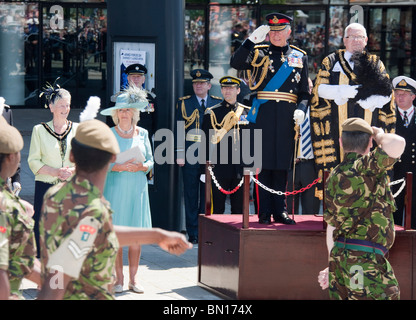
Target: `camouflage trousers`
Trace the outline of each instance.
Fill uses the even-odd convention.
[[[331,252],[329,263],[329,294],[331,299],[344,300],[396,300],[400,299],[400,292],[398,283],[391,265],[383,255],[334,247]]]

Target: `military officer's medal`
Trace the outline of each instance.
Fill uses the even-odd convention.
[[[296,52],[293,52],[287,57],[289,66],[296,68],[303,68],[302,55]]]

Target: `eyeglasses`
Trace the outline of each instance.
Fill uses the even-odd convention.
[[[363,36],[347,36],[344,38],[355,40],[363,40],[367,37]]]

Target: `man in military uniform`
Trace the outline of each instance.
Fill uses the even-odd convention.
[[[76,172],[73,178],[69,181],[61,183],[49,189],[46,194],[40,223],[41,239],[42,278],[43,282],[42,289],[38,296],[39,299],[115,299],[112,290],[115,259],[119,246],[124,246],[157,243],[163,249],[175,254],[181,254],[192,246],[183,235],[175,232],[168,232],[157,228],[147,229],[113,226],[112,221],[110,204],[103,198],[102,194],[109,165],[114,162],[120,150],[116,138],[107,125],[100,121],[93,119],[80,123],[76,135],[72,141],[71,159],[76,165]],[[58,278],[60,286],[55,285]]]
[[[363,118],[349,118],[342,125],[341,145],[344,151],[344,157],[342,162],[334,168],[327,180],[325,198],[326,209],[324,213],[324,218],[327,225],[327,245],[329,253],[329,267],[319,273],[318,280],[323,290],[329,287],[330,299],[399,299],[399,287],[392,268],[386,258],[387,253],[394,243],[395,233],[393,218],[395,203],[389,184],[388,171],[402,154],[405,146],[405,140],[396,134],[386,133],[380,128],[370,126]],[[377,147],[371,152],[373,139]]]
[[[212,169],[215,179],[224,191],[233,191],[230,195],[231,209],[231,213],[238,214],[243,214],[243,188],[236,189],[243,177],[243,170],[244,168],[242,156],[243,142],[243,130],[248,127],[247,115],[250,108],[237,102],[237,97],[240,91],[241,80],[230,76],[226,76],[220,79],[221,90],[224,100],[220,103],[207,109],[205,113],[202,127],[206,138],[206,149],[208,158],[213,165]],[[222,192],[213,182],[212,187],[212,206],[214,214],[223,214],[225,210],[226,193]]]
[[[210,95],[212,74],[205,70],[199,69],[193,69],[191,73],[194,94],[180,98],[177,104],[176,117],[177,126],[176,161],[182,170],[184,193],[186,228],[190,242],[194,243],[198,243],[198,215],[205,212],[205,196],[204,185],[200,180],[199,148],[201,144],[201,130],[203,123],[203,117],[206,108],[211,107],[221,101],[221,99]]]
[[[150,140],[152,136],[153,136],[157,129],[157,113],[158,111],[156,99],[156,95],[152,92],[146,90],[147,94],[147,99],[149,102],[148,106],[145,109],[141,110],[140,119],[140,126],[146,129],[149,133]],[[128,85],[134,85],[142,89],[146,78],[147,68],[141,64],[133,64],[128,66],[124,72],[127,74]],[[116,97],[122,92],[118,92],[110,98],[112,102],[116,102]]]
[[[395,165],[393,169],[394,173],[394,181],[405,178],[407,172],[413,172],[413,186],[416,186],[416,151],[416,123],[415,108],[413,104],[416,96],[416,81],[408,77],[403,76],[399,76],[393,79],[393,84],[395,91],[396,117],[396,133],[401,136],[406,140],[406,147],[404,153]],[[395,223],[399,225],[403,225],[403,216],[405,204],[404,201],[405,197],[405,193],[403,190],[396,198],[397,211],[394,214]],[[416,230],[416,192],[412,191],[412,223],[411,228]],[[401,186],[397,185],[393,187],[395,191]]]
[[[342,160],[343,154],[339,144],[342,123],[347,119],[353,117],[359,117],[366,120],[370,125],[379,127],[388,132],[393,132],[395,124],[395,114],[393,101],[385,102],[373,111],[369,108],[365,109],[352,99],[356,96],[359,83],[356,82],[357,75],[355,73],[356,65],[352,60],[353,54],[364,52],[368,40],[366,29],[358,23],[352,23],[345,29],[343,38],[345,49],[338,50],[323,59],[321,68],[318,72],[312,94],[311,109],[311,132],[316,164],[321,178],[325,170],[331,171]],[[374,61],[380,73],[387,77],[384,65],[376,56],[366,53],[368,60]],[[316,196],[322,200],[322,190],[323,182],[317,188]],[[376,87],[376,79],[372,79]]]
[[[251,91],[256,91],[256,96],[252,102],[252,106],[247,118],[252,124],[252,129],[262,129],[262,165],[261,170],[258,174],[258,180],[263,184],[272,189],[284,192],[286,188],[288,170],[293,160],[294,153],[295,123],[299,125],[303,121],[309,98],[308,83],[308,59],[304,51],[288,44],[288,40],[291,34],[291,17],[278,13],[273,13],[266,16],[268,25],[262,25],[251,34],[233,55],[230,63],[232,67],[238,70],[246,70]],[[257,186],[259,223],[270,224],[272,214],[276,223],[295,224],[293,220],[288,217],[284,196],[275,195]],[[270,43],[264,41],[269,33]],[[251,138],[252,146],[255,140]]]
[[[0,300],[7,300],[10,295],[10,285],[8,276],[9,260],[9,248],[10,226],[10,218],[8,213],[4,211],[3,204],[3,197],[0,193]]]
[[[7,242],[9,253],[8,273],[10,285],[10,292],[14,298],[23,298],[19,290],[22,279],[25,277],[40,284],[39,273],[39,265],[35,263],[36,248],[34,236],[34,222],[32,218],[33,212],[33,206],[15,195],[10,189],[6,182],[7,178],[14,175],[20,163],[20,152],[23,147],[23,138],[17,129],[7,124],[4,118],[0,115],[0,183],[1,211],[9,215],[9,219],[10,234]],[[5,230],[1,228],[0,233]]]

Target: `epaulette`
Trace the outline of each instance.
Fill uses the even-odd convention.
[[[223,98],[215,96],[211,95],[210,94],[211,98],[219,100],[223,100],[221,99]]]
[[[191,95],[187,96],[185,96],[178,99],[180,100],[185,100],[191,98]]]
[[[145,91],[154,99],[156,98],[156,94],[148,90]]]
[[[204,114],[207,115],[205,114],[210,114],[212,110],[222,105],[222,101],[221,103],[219,103],[213,106],[206,109]]]
[[[211,106],[210,108],[206,108],[205,113],[204,111],[204,115],[212,114],[211,113]]]
[[[256,45],[255,44],[254,49],[264,48],[266,48],[270,47],[270,44],[258,44],[260,45]]]
[[[306,51],[303,50],[293,45],[290,45],[290,47],[301,52],[305,55],[307,55]]]

